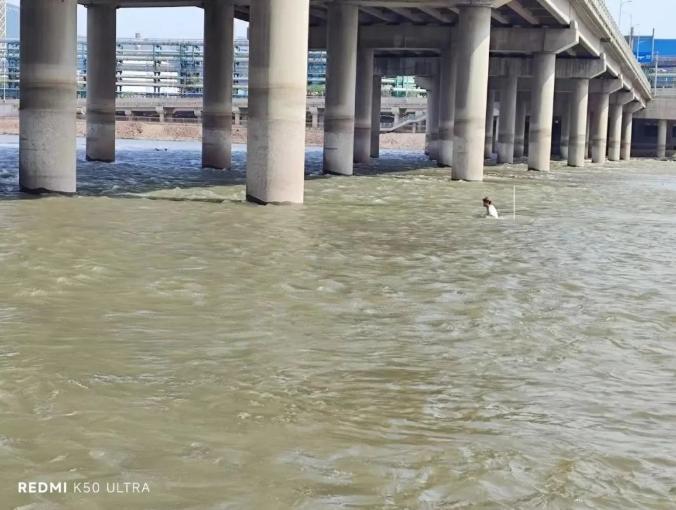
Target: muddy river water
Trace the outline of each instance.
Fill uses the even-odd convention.
[[[489,168],[484,183],[451,182],[448,170],[433,168],[417,153],[385,151],[381,162],[351,178],[308,177],[303,207],[262,207],[243,204],[244,149],[235,149],[235,169],[228,173],[199,170],[199,146],[188,143],[120,142],[117,164],[79,163],[80,197],[31,199],[17,193],[17,141],[7,137],[0,139],[0,507],[25,510],[115,509],[560,508],[674,508],[676,497],[676,163],[645,161],[572,169],[556,164],[551,174],[528,173],[523,166]],[[23,494],[17,490],[21,481],[64,482],[67,493]],[[485,220],[480,199],[489,194],[506,220]],[[107,490],[106,484],[147,483],[149,492]],[[79,482],[100,483],[99,493],[73,493]],[[308,170],[318,170],[321,152],[308,153]],[[514,187],[518,214],[511,218]]]

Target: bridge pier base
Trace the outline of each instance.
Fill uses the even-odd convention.
[[[500,130],[498,134],[498,163],[512,164],[514,161],[515,130],[518,87],[518,76],[508,76],[503,78],[500,96],[500,113],[501,119],[500,126]]]
[[[633,133],[633,112],[624,110],[622,118],[621,150],[620,158],[625,161],[631,161],[632,131]]]
[[[453,151],[453,179],[459,180],[476,181],[483,181],[486,103],[488,87],[491,17],[492,10],[490,4],[472,5],[459,6],[459,31],[456,50],[457,66],[462,72],[457,73],[455,113],[455,135]]]
[[[382,97],[382,77],[378,75],[373,76],[371,111],[371,125],[370,154],[371,158],[380,158],[380,139],[381,119]]]
[[[587,146],[588,110],[589,86],[589,80],[585,79],[577,79],[573,81],[573,87],[570,104],[570,110],[568,160],[568,165],[572,167],[583,167],[585,163]]]
[[[330,3],[328,13],[327,46],[327,72],[324,149],[323,158],[323,169],[325,173],[344,175],[353,175],[355,115],[355,100],[358,34],[358,5]]]
[[[251,4],[250,45],[249,107],[247,165],[247,200],[259,204],[302,203],[304,190],[307,67],[309,0],[260,0]]]
[[[608,159],[611,161],[620,161],[621,144],[622,122],[622,118],[623,104],[614,104],[610,106],[609,119],[608,153]]]
[[[368,163],[370,159],[371,147],[371,133],[374,67],[374,53],[373,49],[359,49],[357,61],[357,78],[356,87],[355,110],[354,151],[354,163]]]
[[[515,125],[515,134],[514,157],[517,158],[523,158],[525,154],[525,133],[528,103],[525,92],[518,95]]]
[[[593,94],[593,107],[591,123],[591,141],[592,163],[605,163],[606,159],[608,126],[609,108],[609,94],[605,92]]]
[[[549,171],[551,162],[552,134],[553,110],[555,86],[556,53],[543,52],[534,54],[533,63],[533,70],[531,116],[529,139],[529,157],[528,166],[530,170]]]
[[[204,88],[202,122],[202,167],[207,168],[228,169],[231,165],[232,108],[233,31],[234,27],[234,6],[231,0],[213,0],[204,4]]]
[[[86,155],[87,160],[110,162],[115,161],[115,109],[116,87],[116,8],[111,5],[101,4],[88,6],[87,11],[87,124]]]
[[[34,0],[22,3],[20,19],[22,37],[20,87],[21,91],[20,109],[19,182],[21,191],[74,193],[76,189],[76,45],[77,0]]]
[[[562,98],[560,116],[560,155],[562,160],[567,161],[569,155],[570,135],[570,122],[571,108],[568,94],[565,94]]]
[[[440,59],[438,100],[438,135],[437,158],[438,165],[447,167],[453,165],[454,139],[455,111],[455,102],[457,78],[457,60],[452,43],[442,51]]]

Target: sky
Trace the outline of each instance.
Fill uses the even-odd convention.
[[[196,7],[183,7],[179,8],[137,8],[117,9],[117,30],[119,38],[133,38],[137,32],[144,38],[191,39],[202,39],[203,33],[203,9]],[[78,35],[86,36],[86,8],[78,6]],[[236,36],[246,36],[246,23],[237,21],[235,28]]]
[[[632,22],[637,34],[647,35],[652,33],[653,28],[655,28],[657,38],[666,39],[676,39],[676,0],[606,0],[607,5],[613,15],[619,22],[624,33],[628,35]],[[622,3],[622,17],[619,21],[620,5]]]

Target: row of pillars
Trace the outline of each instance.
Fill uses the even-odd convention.
[[[304,174],[309,0],[262,0],[252,3],[250,10],[250,42],[247,179],[247,199],[260,203],[299,203],[303,201]],[[71,193],[76,192],[76,72],[77,0],[33,0],[23,4],[21,11],[22,53],[21,58],[20,144],[20,186],[23,191]],[[202,163],[203,167],[230,168],[231,162],[233,33],[234,25],[234,2],[230,0],[213,0],[204,3],[204,77]],[[89,160],[109,162],[115,159],[116,10],[112,2],[88,5],[87,133],[86,156]]]
[[[247,199],[260,203],[298,203],[303,202],[309,0],[260,0],[251,4],[250,19],[249,107],[247,177]],[[26,38],[22,41],[20,128],[20,185],[24,191],[76,192],[75,117],[76,77],[76,0],[32,0],[21,11],[22,34],[40,33],[40,38]],[[381,78],[373,74],[373,50],[358,48],[358,5],[343,3],[329,4],[327,39],[327,82],[325,117],[324,172],[351,176],[354,162],[364,162],[378,155]],[[446,66],[441,116],[444,141],[442,150],[457,179],[480,180],[483,175],[483,122],[486,106],[491,10],[489,3],[460,6],[459,28],[453,51],[445,51]],[[214,0],[204,3],[204,86],[202,166],[228,169],[231,159],[232,76],[234,0]],[[115,68],[116,8],[113,4],[96,3],[88,6],[87,159],[101,161],[115,160]]]
[[[510,164],[527,154],[525,145],[527,121],[529,117],[528,146],[528,167],[533,170],[549,170],[551,164],[552,136],[555,114],[560,117],[561,155],[572,167],[582,167],[589,156],[594,163],[602,163],[607,159],[614,161],[631,159],[633,115],[642,105],[633,101],[633,95],[608,85],[614,80],[569,79],[569,91],[555,95],[556,69],[556,54],[535,54],[531,92],[519,91],[519,76],[504,76],[499,79],[499,89],[488,89],[485,111],[483,158],[491,159],[496,151],[497,163]],[[453,119],[453,112],[447,99],[450,90],[453,95],[453,86],[447,84],[454,79],[447,76],[453,64],[449,64],[442,55],[439,76],[418,81],[427,89],[428,110],[427,139],[427,153],[442,166],[453,166],[453,143],[458,140],[458,121]],[[666,143],[666,123],[660,125],[660,143],[658,147],[658,157],[664,157],[663,147]],[[499,117],[495,122],[495,103],[499,93]]]
[[[258,0],[250,6],[249,119],[246,199],[259,203],[299,203],[303,202],[309,0]],[[76,0],[32,0],[21,9],[21,33],[41,35],[22,41],[20,128],[20,186],[27,191],[75,192]],[[492,3],[484,0],[460,5],[458,26],[448,47],[441,49],[439,74],[428,88],[431,106],[427,122],[437,126],[429,152],[442,165],[452,167],[453,179],[482,181],[487,130],[486,118],[492,115],[493,102],[487,108]],[[327,74],[323,168],[326,174],[352,175],[354,165],[378,156],[381,78],[374,74],[374,50],[358,47],[359,11],[357,4],[338,2],[329,4],[327,22]],[[234,0],[213,0],[204,3],[204,84],[202,166],[228,169],[231,163],[232,79]],[[112,162],[115,157],[115,68],[116,8],[112,4],[94,3],[88,7],[87,159]],[[529,168],[549,170],[555,85],[556,52],[535,53],[530,103]],[[503,78],[497,149],[499,161],[509,163],[524,153],[521,126],[525,126],[526,106],[518,97],[518,76]],[[590,80],[576,80],[570,99],[568,162],[575,167],[584,165]],[[595,94],[591,125],[594,160],[605,158],[610,90],[602,90]],[[626,127],[624,139],[630,138],[631,113],[612,103],[611,135],[619,125]]]

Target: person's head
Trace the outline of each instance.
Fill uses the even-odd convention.
[[[492,201],[487,197],[486,196],[483,200],[483,206],[487,208],[492,204]]]

